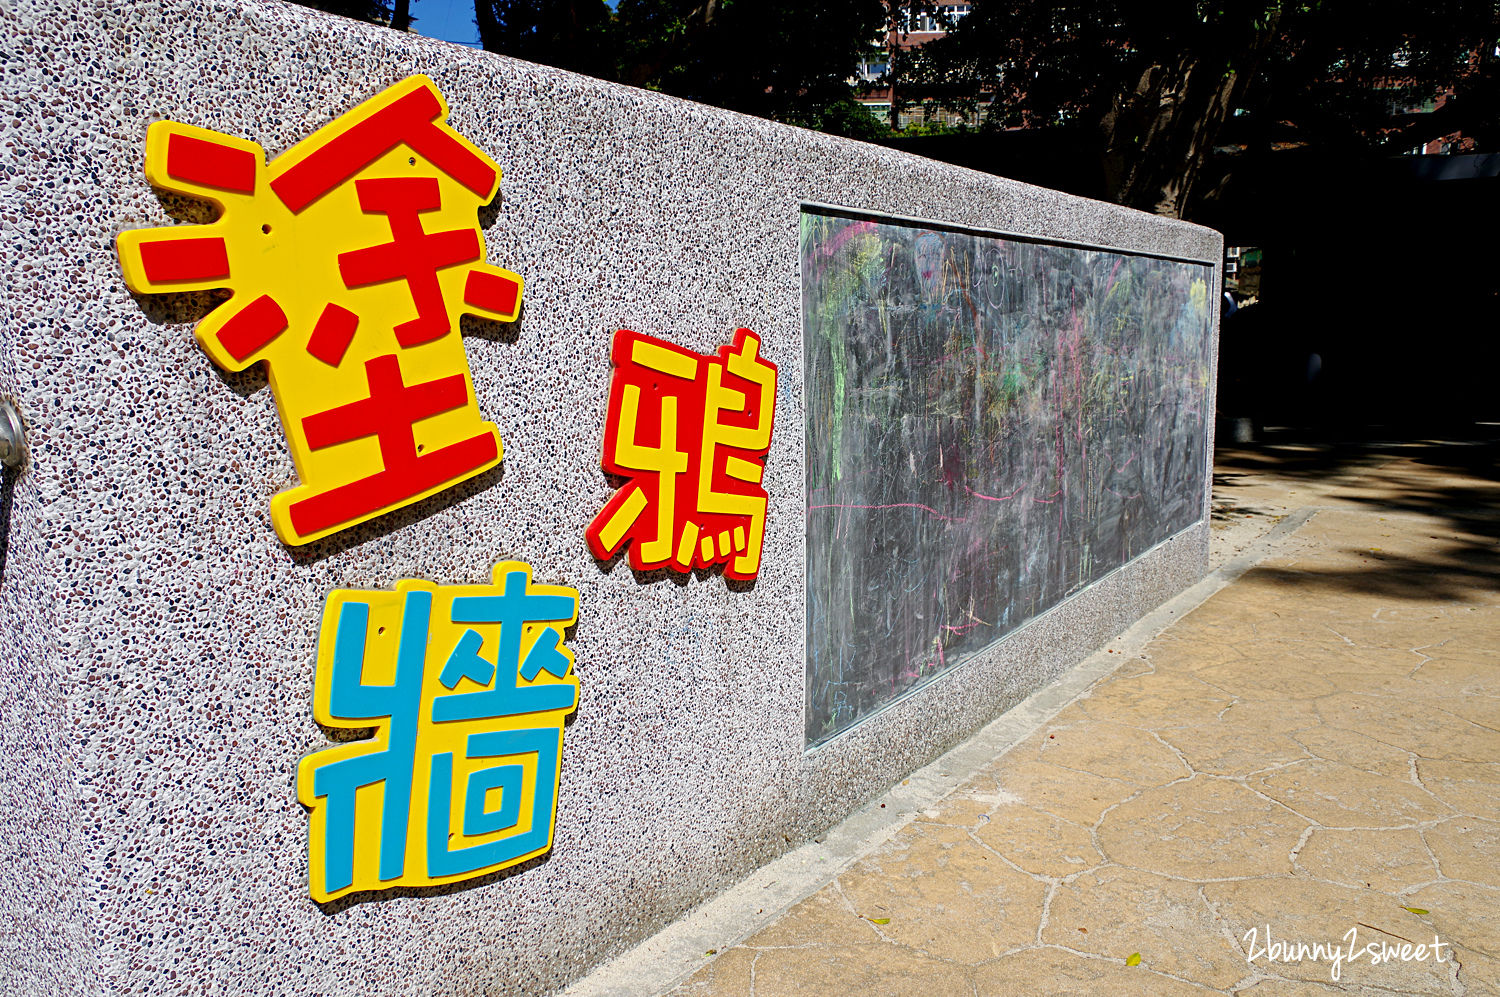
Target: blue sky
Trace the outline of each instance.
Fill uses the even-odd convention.
[[[474,24],[474,9],[473,0],[412,0],[411,13],[416,19],[412,29],[422,35],[477,47],[479,43],[477,29]]]
[[[474,9],[473,0],[412,0],[411,11],[416,20],[413,27],[416,32],[426,36],[479,48],[478,30],[474,23]],[[610,9],[616,8],[617,0],[605,0]]]

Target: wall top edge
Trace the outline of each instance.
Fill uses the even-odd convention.
[[[173,0],[144,0],[124,7],[116,17],[128,19],[133,11],[177,9],[209,21],[227,12],[326,34],[331,48],[345,45],[358,50],[380,49],[394,63],[410,62],[409,70],[451,80],[494,72],[501,83],[518,77],[547,82],[581,96],[589,94],[627,100],[644,110],[711,121],[772,144],[783,145],[790,160],[834,154],[870,168],[922,173],[925,179],[955,185],[974,210],[955,212],[949,206],[926,212],[918,205],[892,205],[889,211],[851,205],[829,205],[807,198],[806,205],[1018,238],[1041,240],[1086,248],[1216,265],[1222,261],[1223,235],[1211,228],[955,165],[900,150],[760,118],[743,113],[411,33],[401,33],[278,0],[217,0],[204,4]],[[1003,221],[996,222],[996,206],[1002,207]],[[40,0],[39,7],[52,6],[56,0]]]
[[[1189,229],[1208,233],[1210,246],[1220,247],[1218,252],[1198,254],[1173,252],[1148,248],[1126,241],[1072,239],[1042,231],[968,224],[849,206],[806,200],[799,205],[804,212],[855,219],[864,219],[894,224],[987,237],[1134,256],[1146,256],[1167,261],[1216,266],[1222,261],[1222,236],[1217,231],[1189,223],[1177,223]],[[1157,218],[1149,214],[1072,195],[1060,195],[1121,210],[1146,218]],[[1043,188],[1037,188],[1055,196],[1061,193]]]

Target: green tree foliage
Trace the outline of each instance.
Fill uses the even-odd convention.
[[[880,0],[833,0],[817,3],[793,3],[788,0],[621,0],[613,12],[600,0],[476,0],[476,17],[485,49],[798,125],[864,137],[879,135],[884,130],[854,99],[847,81],[854,75],[861,54],[880,33],[886,11]]]
[[[475,0],[476,20],[484,49],[530,61],[595,76],[612,77],[616,63],[613,49],[612,12],[602,0]]]
[[[1492,0],[1305,0],[1301,2],[1197,2],[1193,0],[976,0],[971,13],[946,37],[917,50],[906,86],[959,107],[993,103],[986,127],[1067,127],[1093,129],[1111,199],[1158,213],[1181,217],[1211,192],[1203,189],[1204,167],[1229,126],[1250,145],[1314,143],[1371,149],[1415,144],[1461,128],[1473,134],[1495,133],[1495,46],[1500,43],[1500,4]],[[1454,93],[1451,112],[1437,118],[1409,113]]]

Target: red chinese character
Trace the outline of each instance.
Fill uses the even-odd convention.
[[[595,557],[606,560],[631,541],[630,564],[639,571],[667,567],[681,572],[722,562],[727,578],[753,579],[759,571],[768,499],[761,482],[772,435],[777,369],[759,355],[760,339],[753,331],[741,328],[732,346],[721,347],[717,356],[702,356],[660,339],[622,329],[615,337],[612,353],[614,369],[605,433],[603,468],[628,478],[585,531]]]
[[[301,485],[272,498],[272,519],[284,541],[301,544],[416,501],[494,466],[503,454],[497,430],[480,415],[456,327],[463,313],[509,322],[518,317],[523,289],[519,276],[484,263],[485,245],[474,215],[498,190],[499,168],[446,124],[447,109],[431,80],[414,76],[363,103],[265,166],[263,151],[254,143],[176,122],[158,122],[147,134],[147,176],[157,186],[209,200],[223,208],[222,218],[208,225],[170,227],[122,233],[118,247],[127,282],[136,291],[159,292],[229,287],[233,296],[199,323],[195,336],[216,363],[232,371],[266,360]]]
[[[370,397],[312,415],[302,420],[308,447],[317,450],[370,436],[377,437],[383,470],[290,505],[291,521],[299,534],[312,534],[380,509],[407,495],[419,493],[458,476],[471,468],[489,465],[498,455],[493,434],[482,433],[420,455],[412,430],[415,422],[465,405],[469,393],[462,374],[405,386],[396,355],[386,355],[369,360],[366,365]]]

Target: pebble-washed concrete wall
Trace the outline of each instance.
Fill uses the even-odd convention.
[[[536,994],[565,984],[784,850],[811,837],[980,726],[1203,573],[1206,518],[944,677],[812,753],[803,751],[803,481],[799,205],[814,202],[1218,264],[1217,233],[929,161],[272,2],[83,2],[0,0],[0,233],[4,241],[0,384],[28,420],[29,462],[5,481],[7,538],[0,598],[0,979],[11,994]],[[526,277],[525,315],[504,334],[465,337],[480,408],[505,439],[504,467],[442,496],[302,548],[283,546],[271,528],[267,499],[296,480],[264,373],[220,374],[192,339],[212,295],[134,297],[123,284],[113,242],[119,231],[193,218],[191,205],[155,194],[141,170],[147,125],[164,117],[259,141],[272,157],[369,96],[415,72],[430,75],[450,102],[451,123],[504,169],[499,202],[482,215],[490,261]],[[310,715],[312,664],[323,600],[332,588],[388,588],[401,578],[474,584],[505,556],[531,562],[539,580],[578,587],[582,614],[572,638],[582,699],[566,735],[555,845],[547,858],[471,883],[318,906],[307,895],[307,815],[292,787],[298,757],[329,743]],[[717,574],[642,582],[623,564],[596,564],[582,530],[613,490],[598,466],[613,330],[631,327],[710,353],[742,326],[756,330],[783,374],[766,481],[772,507],[759,581],[731,587]]]

